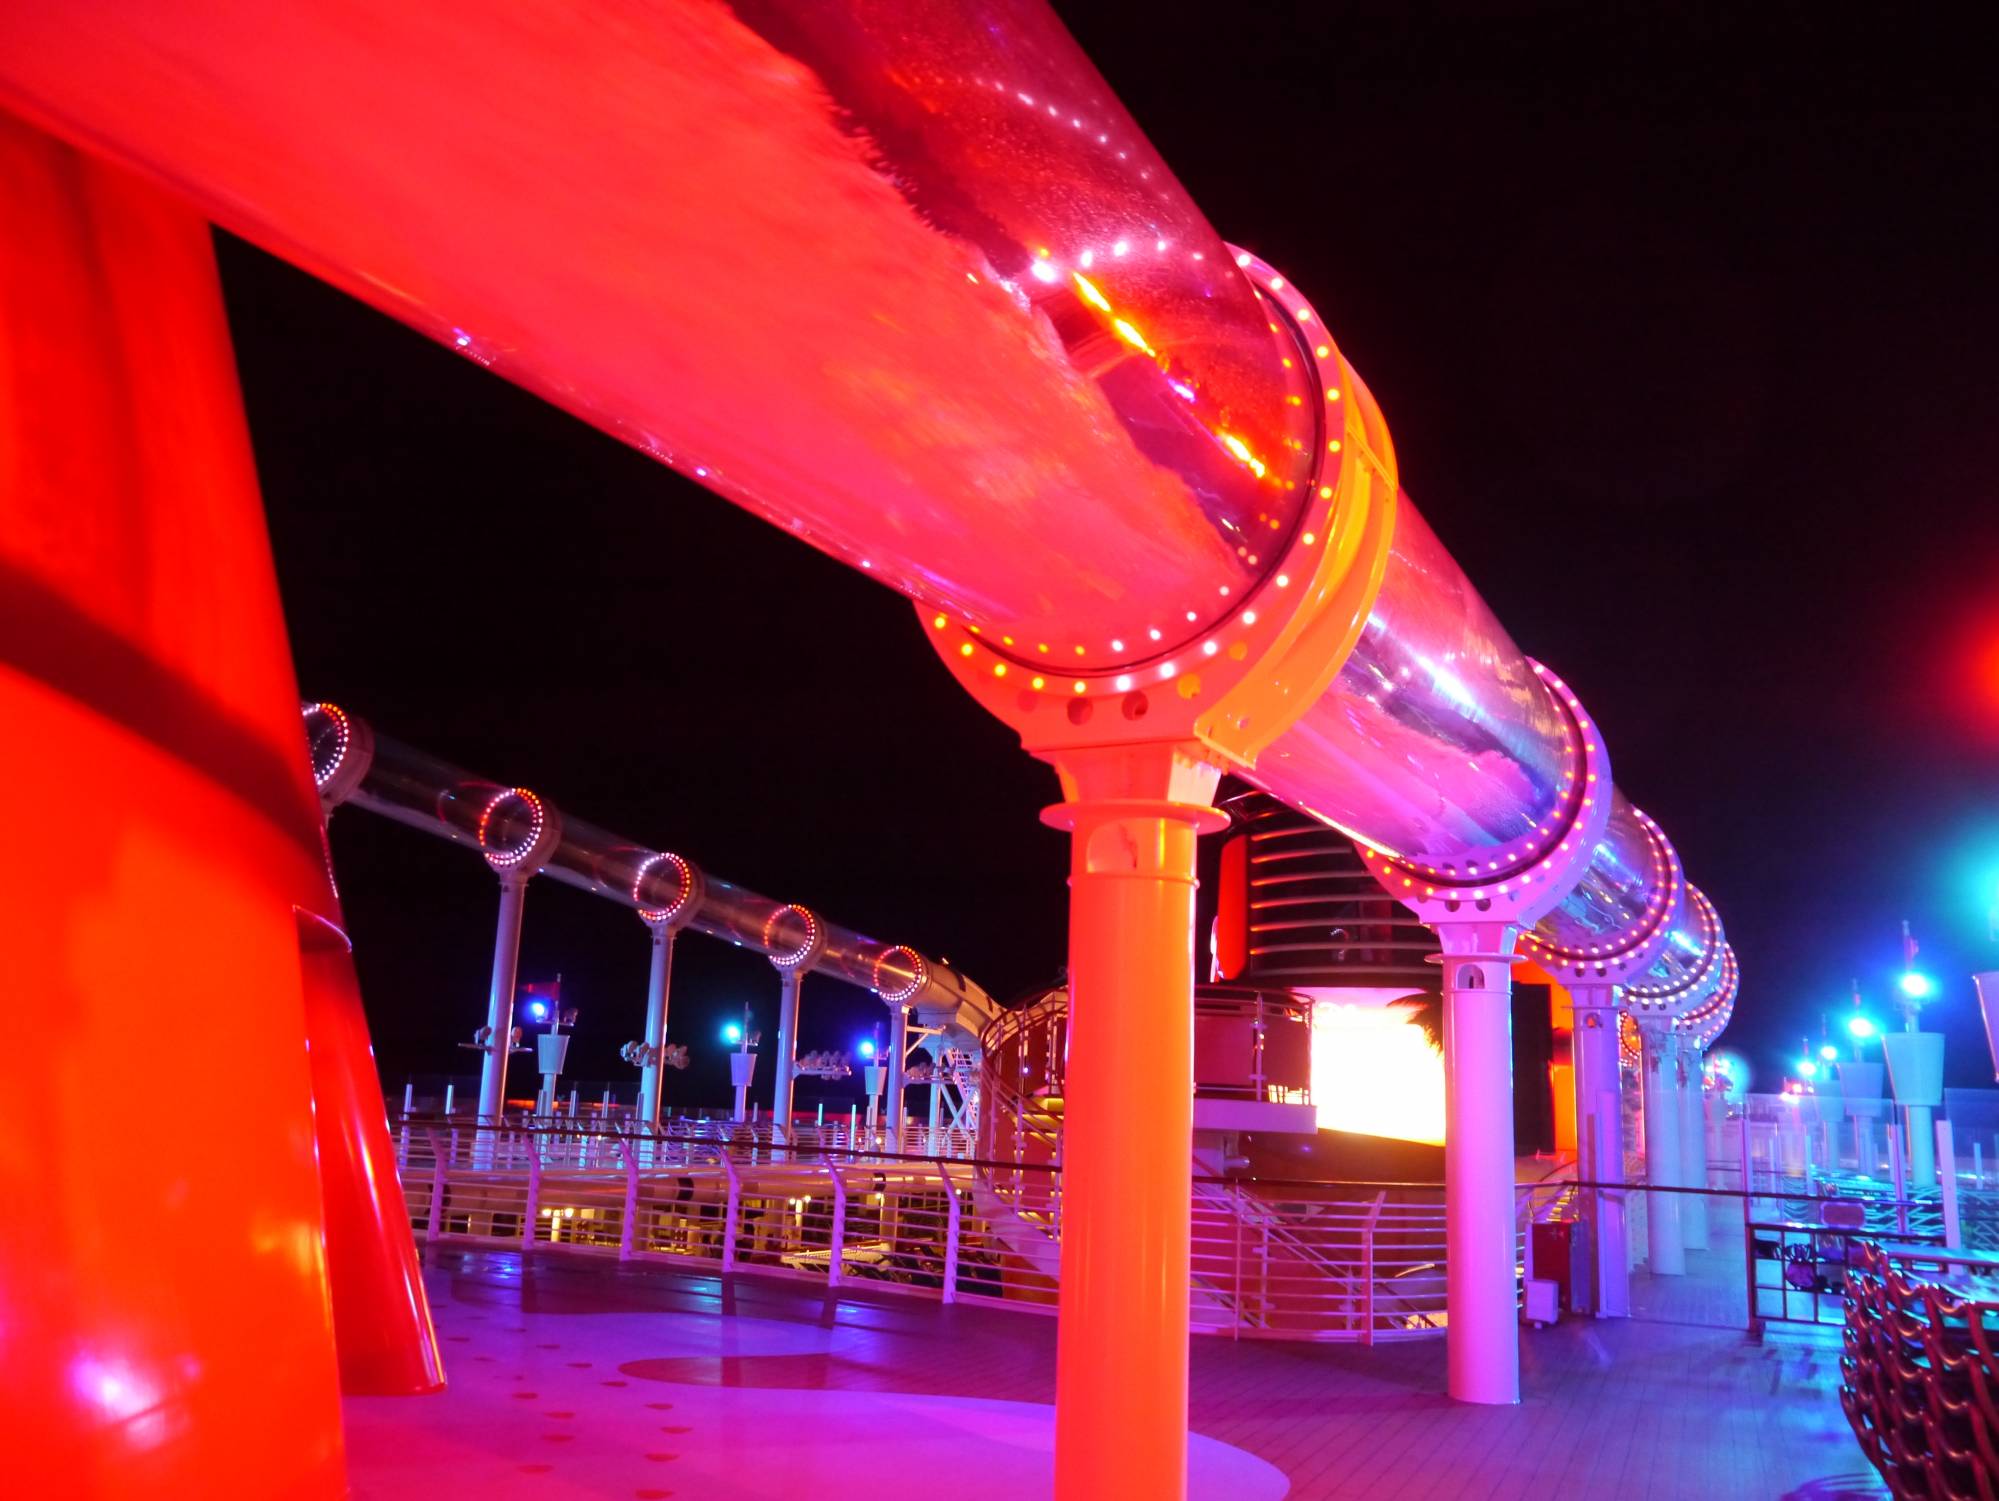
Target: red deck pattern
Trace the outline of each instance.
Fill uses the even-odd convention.
[[[363,1500],[440,1493],[566,1497],[769,1498],[937,1487],[955,1498],[1021,1498],[1047,1494],[1055,1329],[1049,1318],[850,1289],[830,1300],[821,1289],[739,1275],[734,1281],[541,1254],[524,1270],[519,1255],[436,1253],[428,1278],[451,1372],[442,1397],[349,1399],[348,1435],[355,1495]],[[1444,1400],[1442,1343],[1355,1348],[1196,1338],[1193,1347],[1193,1495],[1237,1500],[1335,1498],[1842,1498],[1883,1496],[1838,1412],[1836,1350],[1830,1343],[1751,1343],[1738,1330],[1573,1319],[1523,1336],[1523,1405],[1507,1410],[1455,1406]]]

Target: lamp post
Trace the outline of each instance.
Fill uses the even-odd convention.
[[[1866,1044],[1880,1036],[1880,1027],[1858,1008],[1863,1004],[1858,983],[1855,979],[1853,991],[1855,1011],[1845,1024],[1852,1043],[1853,1060],[1837,1065],[1846,1114],[1852,1119],[1856,1146],[1856,1169],[1864,1176],[1870,1176],[1878,1164],[1874,1154],[1872,1122],[1882,1111],[1882,1063],[1864,1061],[1863,1055]]]
[[[753,1079],[756,1059],[755,1049],[758,1039],[750,1030],[751,1013],[749,1005],[745,1002],[742,1023],[730,1022],[724,1025],[723,1040],[738,1046],[730,1055],[731,1082],[734,1088],[734,1119],[738,1124],[747,1121],[747,1094]]]
[[[1913,966],[1919,948],[1905,919],[1902,924],[1904,967],[1898,983],[1904,1027],[1901,1032],[1882,1035],[1884,1058],[1897,1104],[1903,1107],[1912,1185],[1923,1190],[1936,1187],[1933,1110],[1942,1104],[1943,1035],[1918,1029],[1921,1006],[1934,995],[1934,981]]]

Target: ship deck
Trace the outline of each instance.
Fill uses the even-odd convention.
[[[449,1390],[429,1398],[349,1398],[346,1415],[354,1495],[365,1500],[434,1492],[443,1474],[454,1493],[538,1497],[773,1498],[938,1486],[965,1501],[1047,1495],[1050,1482],[1055,1321],[1032,1313],[922,1301],[887,1291],[609,1264],[547,1251],[536,1253],[432,1251],[426,1275],[449,1367]],[[1873,1498],[1887,1495],[1861,1457],[1837,1405],[1837,1344],[1822,1334],[1753,1340],[1702,1315],[1724,1311],[1741,1256],[1724,1238],[1667,1291],[1638,1273],[1635,1305],[1684,1322],[1573,1319],[1522,1334],[1523,1402],[1516,1408],[1461,1407],[1443,1397],[1445,1349],[1440,1340],[1361,1347],[1199,1337],[1192,1343],[1191,1494],[1240,1501],[1350,1497],[1445,1498]]]

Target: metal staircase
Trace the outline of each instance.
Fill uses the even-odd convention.
[[[1282,1186],[1271,1189],[1206,1177],[1197,1170],[1192,1199],[1192,1318],[1196,1328],[1272,1337],[1342,1339],[1360,1342],[1435,1334],[1443,1328],[1443,1228],[1441,1203],[1434,1195],[1397,1198],[1382,1190],[1357,1200],[1285,1196]],[[995,1018],[982,1035],[981,1107],[974,1162],[966,1175],[974,1206],[1019,1261],[1053,1279],[1058,1274],[1061,1227],[1060,1175],[1067,992],[1055,986]]]

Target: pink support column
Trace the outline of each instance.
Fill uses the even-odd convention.
[[[1511,972],[1519,927],[1504,921],[1465,920],[1440,922],[1436,928],[1442,947],[1446,1119],[1445,1148],[1449,1394],[1458,1401],[1488,1405],[1512,1404],[1519,1400],[1517,1233],[1510,1012]]]
[[[1099,1501],[1117,1495],[1171,1501],[1186,1497],[1195,877],[1197,835],[1221,827],[1225,818],[1208,806],[1218,775],[1167,746],[1141,746],[1074,757],[1061,763],[1069,799],[1043,816],[1071,833],[1069,1019],[1064,1133],[1060,1313],[1057,1360],[1055,1497],[1059,1501]]]
[[[1678,1094],[1679,1156],[1679,1180],[1684,1187],[1705,1189],[1708,1185],[1704,1091],[1703,1086],[1704,1060],[1698,1044],[1691,1036],[1683,1036],[1680,1045],[1680,1069]],[[1708,1201],[1697,1195],[1681,1195],[1680,1217],[1683,1246],[1690,1251],[1709,1249]]]
[[[1536,663],[1534,669],[1568,717],[1568,796],[1557,827],[1529,862],[1503,876],[1464,874],[1458,881],[1364,847],[1361,856],[1380,886],[1437,933],[1441,947],[1446,1087],[1445,1143],[1449,1394],[1457,1401],[1507,1405],[1519,1400],[1518,1311],[1519,1256],[1516,1227],[1511,1034],[1511,970],[1519,937],[1563,901],[1581,879],[1608,824],[1612,801],[1595,790],[1611,783],[1601,742],[1578,700],[1555,675]]]
[[[644,1052],[637,1117],[646,1126],[657,1126],[660,1116],[664,1067],[662,1059],[666,1045],[668,1003],[675,928],[667,921],[648,921],[651,943],[651,956],[643,1042]]]
[[[1639,1023],[1643,1043],[1643,1130],[1647,1184],[1671,1187],[1680,1185],[1680,1130],[1678,1102],[1679,1039],[1667,1025],[1646,1018]],[[1684,1244],[1678,1195],[1670,1192],[1647,1194],[1648,1268],[1653,1275],[1677,1276],[1685,1274]]]
[[[1618,1052],[1618,1016],[1615,986],[1575,984],[1570,987],[1574,1020],[1572,1038],[1579,1175],[1599,1184],[1621,1184],[1624,1180],[1621,1120],[1621,1083]],[[1597,1315],[1621,1318],[1629,1314],[1627,1205],[1623,1193],[1600,1191],[1594,1194],[1593,1243]]]

